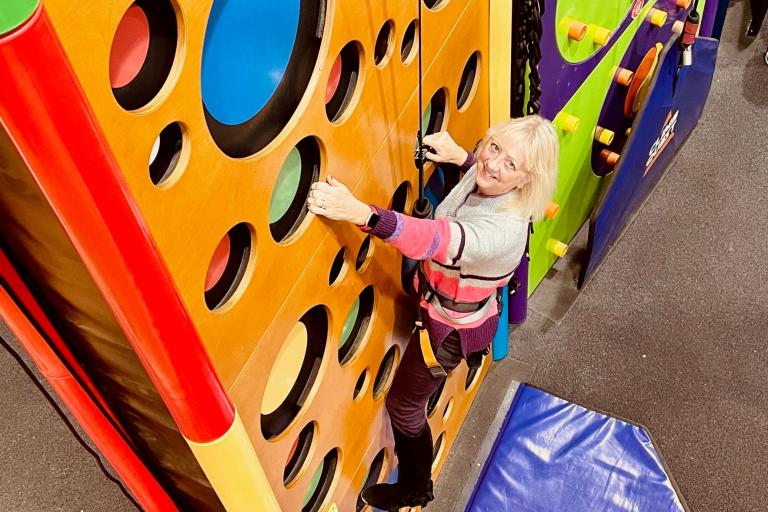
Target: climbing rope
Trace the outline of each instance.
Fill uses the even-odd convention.
[[[418,197],[414,204],[412,213],[415,218],[430,218],[432,215],[432,205],[424,195],[424,172],[425,152],[431,149],[423,144],[422,121],[423,106],[422,99],[422,0],[416,0],[418,5],[418,49],[418,124],[417,137],[418,145],[414,157],[418,172]]]

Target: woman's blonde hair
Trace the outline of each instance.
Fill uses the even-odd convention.
[[[556,186],[559,154],[559,142],[555,129],[550,121],[538,115],[530,115],[524,117],[511,119],[493,126],[488,131],[478,147],[478,152],[485,148],[491,138],[511,140],[517,144],[524,160],[522,164],[522,170],[530,176],[530,182],[520,188],[519,200],[514,205],[510,205],[510,209],[519,210],[530,216],[534,221],[540,219],[551,200]]]

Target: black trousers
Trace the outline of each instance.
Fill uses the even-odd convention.
[[[427,421],[426,412],[426,404],[431,396],[439,386],[443,379],[433,377],[424,362],[417,338],[409,342],[395,376],[386,400],[386,406],[392,422],[393,427],[410,436],[419,435]],[[463,357],[458,333],[455,329],[444,340],[435,352],[435,356],[444,369],[449,372],[459,365]]]

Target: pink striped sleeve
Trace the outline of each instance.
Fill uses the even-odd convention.
[[[448,253],[448,248],[450,244],[451,231],[447,220],[443,218],[434,220],[426,219],[419,219],[398,213],[394,232],[385,241],[391,244],[407,257],[416,260],[423,260],[430,259],[445,264],[452,264],[453,260]]]

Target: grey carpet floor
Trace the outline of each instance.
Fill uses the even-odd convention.
[[[483,446],[493,439],[489,432],[512,380],[528,381],[573,401],[630,419],[648,426],[692,510],[699,512],[755,512],[768,510],[768,272],[764,269],[768,258],[768,71],[761,57],[768,44],[765,28],[759,40],[747,44],[740,36],[746,26],[747,3],[740,1],[731,3],[710,98],[700,124],[661,183],[607,261],[561,322],[556,324],[533,310],[527,323],[511,335],[511,358],[493,366],[436,487],[437,500],[428,509],[440,512],[452,510],[482,462]],[[11,358],[0,350],[0,511],[134,511],[113,483],[104,478],[93,459],[79,445]],[[0,335],[14,343],[12,337],[0,323]]]

